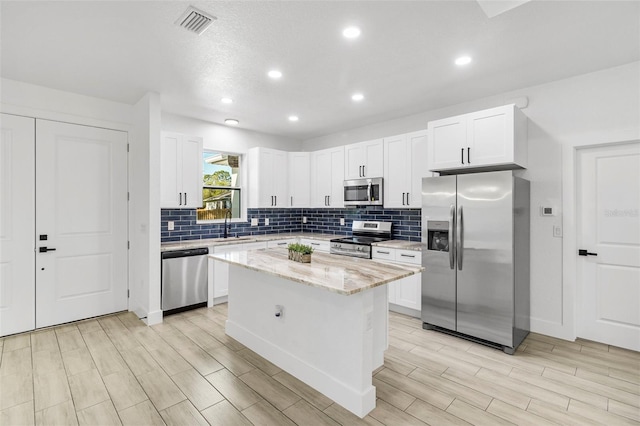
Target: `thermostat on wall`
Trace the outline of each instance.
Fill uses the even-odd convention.
[[[554,216],[554,211],[553,207],[543,207],[545,206],[541,207],[541,215],[544,216]]]

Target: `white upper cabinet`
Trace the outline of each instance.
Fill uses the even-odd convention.
[[[489,168],[503,169],[527,167],[527,118],[515,105],[511,104],[495,108],[434,121],[428,123],[428,170],[435,171],[440,171],[464,169]]]
[[[384,207],[389,208],[421,208],[421,180],[425,175],[427,131],[421,131],[413,133],[384,138]]]
[[[343,186],[345,166],[344,155],[344,146],[317,151],[311,153],[311,207],[344,207],[343,192]]]
[[[259,147],[256,148],[252,148],[248,151],[249,167],[249,208],[288,207],[288,153],[283,151]]]
[[[345,165],[344,180],[379,177],[383,177],[383,138],[374,140],[347,145],[344,148]]]
[[[288,205],[291,207],[298,207],[300,208],[309,207],[311,199],[310,196],[310,152],[288,152],[289,176],[289,196]]]
[[[194,137],[174,133],[162,132],[161,155],[161,208],[202,208],[203,162],[203,139],[199,137]]]

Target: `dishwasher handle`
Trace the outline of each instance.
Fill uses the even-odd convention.
[[[193,249],[175,250],[162,252],[161,257],[163,260],[166,259],[178,258],[194,256],[200,256],[209,254],[209,248],[195,248]]]

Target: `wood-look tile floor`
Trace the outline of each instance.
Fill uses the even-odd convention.
[[[514,356],[438,332],[422,330],[420,320],[390,313],[390,347],[386,353],[384,366],[375,372],[373,380],[377,390],[377,406],[367,417],[360,419],[224,334],[227,305],[220,305],[167,317],[162,325],[148,327],[131,313],[122,313],[0,339],[0,425],[36,424],[41,425],[157,425],[338,425],[509,424],[613,425],[640,424],[640,353],[582,340],[573,343],[535,334],[529,336]]]

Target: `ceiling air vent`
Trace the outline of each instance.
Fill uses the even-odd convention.
[[[216,18],[190,5],[188,8],[175,23],[175,24],[199,35],[201,35],[211,24]]]

